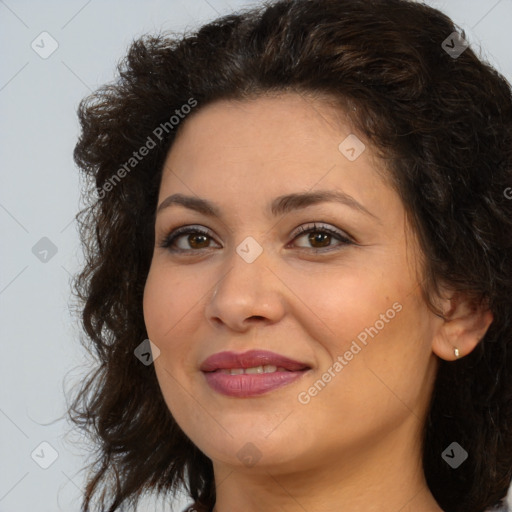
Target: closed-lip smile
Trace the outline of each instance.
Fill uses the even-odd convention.
[[[209,386],[216,391],[224,395],[235,397],[248,397],[260,395],[291,383],[301,377],[311,368],[308,364],[294,360],[276,353],[262,350],[252,350],[242,353],[238,353],[226,351],[212,355],[202,362],[200,369],[203,373]]]

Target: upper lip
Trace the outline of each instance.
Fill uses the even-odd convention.
[[[212,372],[221,369],[232,369],[243,368],[243,369],[260,366],[271,365],[283,368],[290,371],[297,371],[311,368],[306,363],[300,362],[270,351],[256,350],[252,350],[242,353],[238,353],[227,351],[216,353],[204,360],[199,369],[204,372]]]

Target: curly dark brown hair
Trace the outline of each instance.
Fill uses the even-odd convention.
[[[147,337],[142,308],[143,292],[152,257],[155,212],[163,163],[180,127],[203,106],[220,99],[247,99],[274,92],[326,95],[335,99],[378,151],[414,225],[426,262],[424,293],[431,307],[440,281],[489,306],[495,319],[476,349],[456,362],[440,362],[424,433],[423,464],[429,489],[446,512],[479,512],[502,503],[512,479],[512,141],[512,94],[509,82],[468,47],[458,56],[449,51],[455,45],[453,31],[466,36],[446,15],[426,5],[408,0],[281,0],[220,18],[192,33],[147,35],[133,42],[119,69],[119,78],[83,100],[78,110],[82,131],[73,156],[87,182],[89,203],[77,216],[87,262],[74,282],[74,292],[80,301],[85,345],[99,361],[97,369],[81,384],[69,411],[71,419],[91,436],[97,448],[81,510],[88,511],[97,497],[99,510],[112,512],[127,504],[135,506],[144,492],[171,493],[184,486],[199,510],[210,510],[216,501],[212,462],[185,436],[166,406],[153,368],[145,367],[134,355],[135,348]],[[469,459],[455,471],[446,464],[440,454],[455,439],[469,451]]]

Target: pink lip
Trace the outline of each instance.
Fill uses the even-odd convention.
[[[305,363],[299,362],[272,352],[259,350],[252,350],[244,353],[238,353],[225,351],[217,353],[207,358],[200,366],[200,370],[204,372],[212,372],[221,369],[226,369],[247,368],[259,366],[272,365],[284,368],[290,371],[296,371],[305,369],[310,367]]]
[[[304,375],[311,368],[305,363],[299,362],[272,352],[256,350],[252,350],[241,354],[230,352],[220,352],[209,357],[201,364],[200,369],[203,373],[210,387],[221,394],[234,397],[247,397],[259,395],[291,383]],[[271,373],[232,375],[220,372],[217,370],[246,368],[271,365],[288,370]]]

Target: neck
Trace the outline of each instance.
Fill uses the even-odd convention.
[[[341,452],[326,454],[317,454],[279,466],[265,466],[259,463],[250,468],[229,466],[213,461],[217,496],[214,512],[226,512],[237,510],[248,512],[258,512],[262,510],[285,510],[289,512],[397,512],[443,512],[428,488],[422,468],[419,438],[406,434],[407,425],[403,425],[386,438]]]

